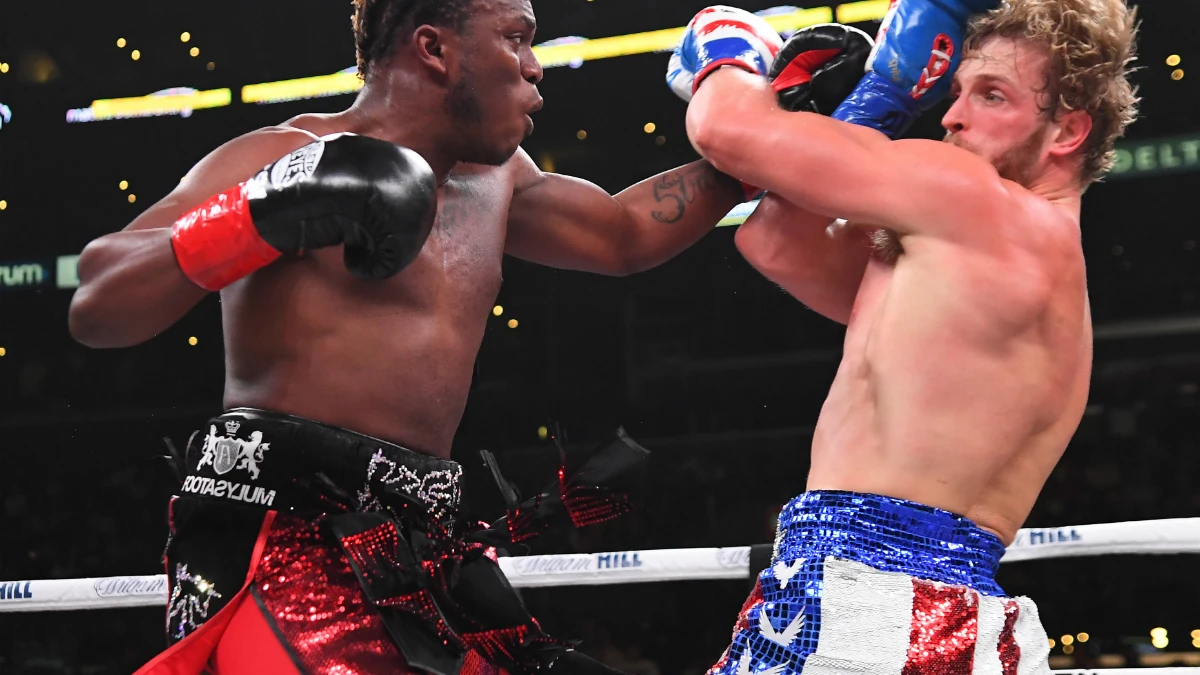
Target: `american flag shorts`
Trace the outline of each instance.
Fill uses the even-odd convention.
[[[803,493],[783,508],[772,565],[762,572],[735,625],[732,643],[708,675],[1027,675],[1048,673],[1049,645],[1034,603],[1026,598],[1007,598],[993,579],[1004,549],[1000,540],[962,516],[912,502],[874,495],[824,491]]]

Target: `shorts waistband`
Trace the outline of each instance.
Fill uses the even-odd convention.
[[[183,493],[227,499],[275,509],[340,509],[360,511],[420,503],[436,519],[449,518],[461,505],[461,465],[420,453],[380,439],[305,418],[258,409],[236,408],[210,419],[206,427],[194,435],[187,452]]]
[[[982,529],[968,518],[948,511],[906,500],[879,495],[837,491],[810,491],[797,496],[781,510],[775,550],[776,558],[785,560],[831,556],[863,563],[884,571],[902,572],[918,578],[970,587],[987,595],[1003,595],[994,578],[1006,548],[997,536]]]

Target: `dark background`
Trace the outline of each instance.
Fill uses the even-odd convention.
[[[733,228],[723,228],[663,267],[625,280],[555,271],[509,259],[505,264],[504,317],[491,319],[455,454],[467,467],[471,506],[493,516],[501,504],[475,453],[490,448],[527,490],[541,483],[556,462],[553,445],[537,436],[538,426],[558,427],[569,444],[594,442],[620,424],[653,452],[650,496],[638,516],[554,543],[557,551],[736,545],[769,541],[778,506],[803,489],[811,428],[840,356],[841,329],[794,302],[752,271],[732,247]],[[5,2],[0,5],[1,102],[14,111],[0,135],[0,262],[52,261],[125,224],[168,191],[200,157],[234,135],[308,111],[334,111],[350,104],[351,96],[260,106],[237,103],[241,85],[335,72],[353,64],[349,2],[180,2]],[[220,406],[223,366],[219,306],[213,296],[168,332],[137,348],[95,352],[72,342],[65,328],[70,290],[0,288],[0,556],[0,580],[157,573],[165,531],[164,506],[174,487],[160,455],[164,436],[178,443]],[[1084,422],[1027,524],[1045,526],[1200,515],[1195,483],[1198,352],[1196,174],[1180,173],[1106,182],[1089,190],[1084,203],[1084,241],[1097,337],[1092,397]],[[542,88],[547,104],[526,147],[534,159],[613,190],[695,158],[683,130],[684,107],[662,84],[667,55],[656,53],[548,70]],[[1051,636],[1087,631],[1093,639],[1074,656],[1146,650],[1151,626],[1168,627],[1171,652],[1200,654],[1187,635],[1200,626],[1195,561],[1188,557],[1109,557],[1006,565],[1000,579],[1008,592],[1033,596]],[[550,628],[585,639],[585,649],[644,675],[698,673],[719,655],[749,583],[705,582],[529,592],[528,599]],[[158,609],[0,615],[0,673],[130,673],[161,648],[162,611]],[[1195,75],[1173,82],[1165,58],[1178,53],[1185,71],[1200,59],[1192,31],[1200,10],[1191,0],[1146,0],[1140,4],[1143,117],[1128,133],[1135,141],[1197,131]],[[683,25],[705,3],[699,0],[535,0],[540,41],[570,35],[598,37]],[[99,98],[138,96],[175,86],[234,89],[232,106],[176,117],[66,124],[65,113]],[[936,137],[939,110],[914,133]],[[773,3],[745,0],[738,5],[757,11]]]

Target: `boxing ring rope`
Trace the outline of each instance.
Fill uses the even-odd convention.
[[[519,588],[601,585],[671,581],[749,579],[751,547],[675,549],[512,557],[500,558],[499,564],[513,586]],[[1021,530],[1001,561],[1006,563],[1040,559],[1118,554],[1167,554],[1200,553],[1200,518],[1179,518]],[[12,581],[0,582],[0,613],[81,610],[132,607],[166,606],[167,582],[165,574],[78,579]]]

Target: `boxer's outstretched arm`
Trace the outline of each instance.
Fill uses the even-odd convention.
[[[722,171],[760,187],[810,211],[831,218],[844,218],[857,225],[888,228],[904,235],[929,235],[946,238],[988,237],[998,229],[990,226],[998,212],[1012,201],[1003,181],[986,161],[946,143],[922,140],[892,141],[877,131],[809,113],[794,113],[781,111],[769,86],[762,79],[726,67],[709,77],[694,97],[688,112],[688,134],[698,151]]]
[[[194,167],[175,190],[141,214],[122,231],[103,236],[91,242],[82,252],[79,262],[80,285],[72,299],[69,312],[69,330],[76,340],[90,347],[111,348],[132,346],[152,338],[179,320],[207,294],[182,274],[175,256],[171,239],[171,227],[177,219],[215,194],[248,179],[272,161],[311,142],[313,137],[293,129],[275,128],[256,131],[229,142],[214,151]]]
[[[744,193],[737,182],[715,171],[708,162],[697,162],[647,179],[614,196],[587,181],[541,171],[522,150],[513,160],[518,175],[511,206],[506,252],[519,258],[559,268],[621,276],[652,268],[677,255],[709,232],[734,206],[743,201]]]

